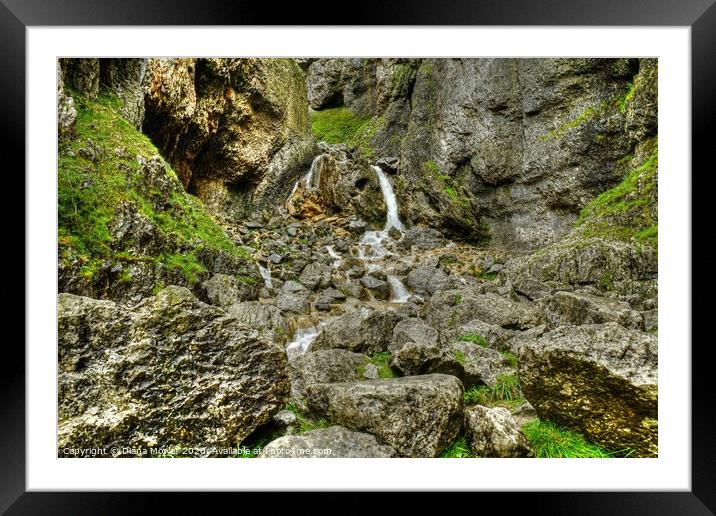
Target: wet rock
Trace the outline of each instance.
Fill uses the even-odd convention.
[[[537,342],[522,347],[519,356],[519,376],[525,396],[535,408],[540,418],[574,430],[610,450],[634,449],[636,456],[656,456],[658,451],[657,396],[657,375],[658,367],[656,338],[638,331],[626,329],[614,322],[604,324],[562,327],[545,334]]]
[[[373,297],[378,300],[386,300],[390,297],[391,289],[389,283],[383,280],[379,279],[372,275],[367,275],[361,278],[360,283],[363,287],[370,291]]]
[[[449,285],[450,279],[448,275],[441,269],[427,265],[423,265],[413,269],[407,276],[407,285],[415,294],[428,296],[434,294],[436,291]]]
[[[246,328],[217,308],[200,302],[185,288],[171,286],[130,309],[108,302],[67,294],[58,296],[58,360],[59,414],[58,449],[61,456],[64,448],[113,446],[126,447],[181,446],[186,447],[231,446],[268,421],[282,406],[289,391],[285,353],[271,342],[260,337],[258,332]]]
[[[402,236],[402,232],[398,229],[392,226],[391,226],[388,232],[389,237],[396,241],[401,239]]]
[[[478,405],[465,410],[465,433],[469,447],[473,454],[479,457],[510,458],[519,457],[528,457],[532,455],[528,442],[520,430],[515,420],[508,410],[502,407],[489,408]]]
[[[394,450],[389,446],[381,444],[374,436],[364,433],[354,432],[340,426],[333,426],[328,428],[313,430],[300,435],[285,436],[271,442],[264,447],[258,456],[260,458],[390,458],[396,455]]]
[[[245,301],[256,300],[258,296],[258,289],[256,284],[252,282],[240,281],[234,276],[223,274],[216,274],[201,284],[204,295],[210,304],[221,307],[227,307],[236,303]]]
[[[319,288],[325,289],[331,285],[331,274],[332,270],[330,266],[319,262],[313,262],[306,265],[301,272],[298,281],[310,290],[315,290]]]
[[[338,348],[363,352],[369,354],[386,350],[392,338],[393,329],[399,319],[395,312],[388,310],[382,310],[363,307],[356,310],[337,317],[326,323],[313,345],[313,350]]]
[[[348,230],[352,233],[356,235],[360,235],[367,230],[367,223],[362,220],[351,220],[348,225]]]
[[[599,324],[607,322],[616,322],[627,328],[642,329],[644,325],[642,316],[636,311],[631,309],[628,303],[604,297],[592,295],[582,292],[569,292],[561,291],[541,301],[541,305],[545,312],[546,319],[554,326],[562,324]]]
[[[452,376],[435,374],[347,383],[315,384],[308,388],[308,403],[311,409],[335,424],[339,424],[356,431],[366,432],[374,435],[383,442],[393,447],[401,457],[437,457],[459,434],[462,428],[463,388],[459,380]]]

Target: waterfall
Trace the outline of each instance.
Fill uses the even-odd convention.
[[[406,230],[399,218],[397,199],[395,195],[391,184],[387,176],[379,166],[372,166],[378,177],[381,191],[387,207],[387,212],[386,223],[382,231],[366,231],[361,239],[358,254],[359,258],[364,259],[379,259],[389,254],[383,245],[383,241],[389,237],[388,232],[392,226],[402,232]]]
[[[319,327],[298,328],[295,333],[292,341],[287,345],[286,350],[288,361],[292,360],[306,353],[319,334]]]
[[[397,277],[392,275],[388,275],[387,280],[391,287],[391,297],[390,301],[397,303],[406,303],[410,295],[405,286]]]
[[[313,179],[317,165],[324,154],[319,154],[321,155],[316,156],[312,162],[311,166],[308,173],[305,177],[305,186],[307,190],[313,190]]]
[[[372,166],[378,177],[381,190],[382,193],[387,206],[387,217],[385,231],[389,230],[391,226],[403,232],[405,229],[399,218],[397,200],[391,184],[383,170],[378,166]]]
[[[264,281],[265,286],[270,289],[271,287],[272,289],[272,280],[270,272],[268,269],[259,264],[257,264],[260,274]]]

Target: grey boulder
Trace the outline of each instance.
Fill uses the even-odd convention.
[[[260,458],[390,458],[396,455],[394,450],[389,446],[382,444],[373,436],[365,433],[355,432],[340,426],[334,426],[327,428],[313,430],[300,435],[292,435],[284,436],[271,442],[264,447],[258,456]]]
[[[479,457],[508,458],[527,457],[531,456],[531,450],[528,442],[520,430],[515,420],[508,410],[502,407],[489,408],[484,406],[476,405],[465,410],[465,433],[468,445],[472,453]]]

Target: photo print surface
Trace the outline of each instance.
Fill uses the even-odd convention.
[[[496,457],[657,457],[658,60],[638,58],[66,58],[58,60],[58,457],[222,457],[249,458]]]

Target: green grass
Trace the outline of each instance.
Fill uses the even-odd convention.
[[[440,458],[472,458],[476,457],[470,451],[466,441],[465,437],[460,437],[452,442],[448,448],[440,455]]]
[[[547,421],[534,420],[523,426],[522,431],[532,447],[535,457],[542,458],[607,458],[615,456],[598,446],[589,442],[582,436],[574,432],[559,427]]]
[[[490,347],[488,341],[482,336],[475,332],[469,332],[461,336],[456,340],[464,342],[469,342],[486,348]]]
[[[637,167],[628,172],[622,181],[617,186],[602,193],[587,204],[581,211],[576,225],[585,236],[599,236],[637,242],[658,248],[658,227],[656,207],[657,203],[658,159],[657,143],[654,139],[652,153]]]
[[[465,364],[466,358],[463,352],[458,350],[454,352],[454,357],[457,362],[461,364]]]
[[[142,174],[137,155],[149,159],[160,154],[148,138],[122,117],[117,110],[121,102],[116,96],[102,95],[95,101],[74,95],[77,108],[76,138],[60,145],[58,160],[58,237],[60,260],[66,263],[80,263],[83,276],[91,278],[106,260],[124,263],[148,259],[169,268],[181,270],[189,282],[195,281],[206,268],[197,261],[197,252],[204,248],[223,251],[235,257],[247,259],[248,253],[235,245],[205,210],[201,202],[184,191],[171,167],[162,160],[161,164],[167,179],[156,184]],[[166,243],[161,254],[154,256],[136,256],[127,250],[132,243],[113,241],[109,228],[121,206],[125,206],[149,220]],[[97,157],[93,161],[82,150],[90,147],[88,140],[92,141]]]
[[[518,357],[514,353],[507,351],[506,351],[501,352],[501,353],[503,357],[508,363],[511,367],[516,368],[518,364]]]
[[[394,378],[398,376],[394,371],[389,365],[391,358],[391,354],[388,352],[379,352],[374,354],[370,357],[371,363],[376,366],[378,370],[379,378]]]
[[[476,404],[487,406],[492,406],[496,405],[512,407],[513,406],[518,406],[524,401],[518,380],[516,375],[505,373],[497,377],[495,385],[491,387],[486,385],[474,386],[464,392],[464,402],[469,405]]]
[[[310,117],[313,132],[318,140],[333,144],[343,143],[358,148],[369,158],[373,157],[375,153],[372,147],[371,142],[376,134],[385,124],[385,118],[381,116],[364,116],[356,114],[346,107],[336,107],[312,112]]]

